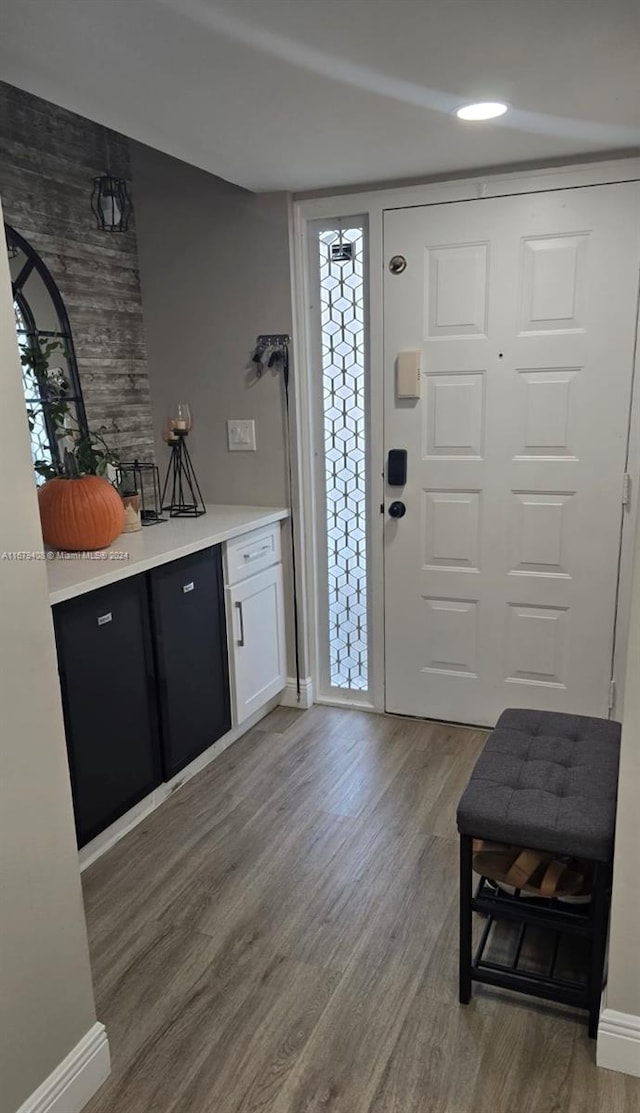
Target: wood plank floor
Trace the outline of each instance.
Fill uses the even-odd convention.
[[[485,738],[484,732],[316,706],[307,712],[278,709],[178,792],[83,875],[98,1015],[108,1028],[114,1071],[88,1108],[88,1113],[629,1113],[640,1108],[640,1081],[597,1069],[581,1015],[478,987],[469,1007],[459,1007],[456,997],[457,909],[456,805]]]

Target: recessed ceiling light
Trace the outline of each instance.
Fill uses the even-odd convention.
[[[503,102],[480,102],[465,105],[460,107],[455,111],[458,118],[469,121],[481,121],[493,119],[501,116],[508,111],[508,105]]]

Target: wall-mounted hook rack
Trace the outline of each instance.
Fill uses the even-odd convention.
[[[272,347],[279,347],[290,344],[292,338],[287,334],[262,334],[257,337],[256,346],[257,349],[264,349]]]

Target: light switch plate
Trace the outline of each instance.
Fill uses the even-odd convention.
[[[253,419],[231,419],[227,421],[227,429],[228,451],[256,451],[255,422]]]

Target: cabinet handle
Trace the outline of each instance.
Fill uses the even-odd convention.
[[[193,581],[183,585],[182,590],[184,594],[188,593],[194,590],[194,583]]]
[[[97,617],[97,622],[98,626],[102,626],[112,621],[112,612],[107,613]]]
[[[245,552],[243,557],[244,561],[248,561],[256,559],[263,555],[271,550],[271,544],[264,544],[260,549],[254,550],[251,552]]]
[[[243,611],[242,602],[236,602],[235,606],[238,612],[240,627],[240,636],[237,644],[239,647],[243,647],[245,643],[244,638],[244,632]]]

